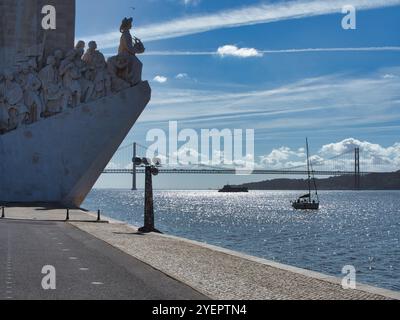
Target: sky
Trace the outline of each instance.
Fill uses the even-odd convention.
[[[153,91],[151,102],[122,145],[128,145],[134,141],[147,146],[153,144],[145,138],[151,129],[161,129],[168,132],[169,121],[177,121],[179,130],[192,129],[200,134],[202,129],[253,129],[255,133],[255,161],[258,168],[280,168],[305,161],[305,138],[309,137],[311,153],[321,158],[328,158],[358,146],[367,160],[386,164],[386,170],[400,170],[400,0],[353,0],[341,1],[301,0],[297,1],[221,0],[120,0],[116,3],[108,0],[77,0],[76,39],[96,40],[101,51],[110,56],[116,53],[120,35],[118,29],[123,17],[134,16],[133,34],[143,40],[147,52],[140,57],[144,65],[143,78],[149,81]],[[155,179],[155,188],[188,189],[219,187],[226,183],[236,183],[261,180],[272,177],[214,176],[160,176]],[[130,177],[103,175],[95,186],[121,188],[130,187]],[[356,30],[342,29],[342,6],[352,4],[356,9]],[[108,167],[126,167],[129,156],[120,152],[114,158]]]

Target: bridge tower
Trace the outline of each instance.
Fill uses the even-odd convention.
[[[360,148],[355,148],[355,163],[354,161],[355,167],[355,176],[354,174],[355,180],[355,190],[359,190],[361,186],[360,160]]]

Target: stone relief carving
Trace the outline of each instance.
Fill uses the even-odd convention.
[[[110,57],[107,62],[104,56],[98,49],[95,41],[89,42],[88,47],[85,53],[85,41],[79,41],[74,48],[66,52],[57,50],[45,59],[45,65],[41,68],[43,57],[38,54],[24,57],[18,57],[18,61],[15,66],[0,73],[0,135],[19,128],[28,125],[60,113],[70,108],[75,108],[81,104],[100,99],[136,85],[142,81],[142,71],[143,65],[136,55],[144,53],[145,49],[141,41],[131,35],[132,23],[132,18],[125,18],[122,22],[120,30],[122,32],[118,55]]]

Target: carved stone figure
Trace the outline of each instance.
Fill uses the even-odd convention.
[[[7,131],[9,126],[9,117],[8,108],[6,107],[5,98],[5,88],[4,77],[0,72],[0,134],[1,134]]]
[[[38,73],[38,64],[37,57],[31,57],[28,61],[28,63],[27,61],[28,66],[32,72],[34,72]]]
[[[89,69],[88,65],[85,62],[82,58],[84,54],[84,48],[77,48],[75,49],[76,53],[74,62],[78,72],[80,75],[80,79],[79,79],[81,90],[81,98],[78,102],[88,102],[91,98],[93,94],[94,86],[93,82],[92,81],[90,73],[88,73]]]
[[[23,78],[24,100],[25,104],[28,108],[30,112],[30,116],[28,122],[28,123],[32,123],[38,121],[42,112],[44,111],[43,104],[40,93],[40,90],[42,86],[42,83],[39,78],[35,70],[31,67],[29,63],[24,63],[22,70]]]
[[[142,73],[143,65],[139,59],[135,56],[138,54],[144,53],[145,49],[141,41],[135,37],[134,39],[129,31],[133,28],[132,27],[133,18],[126,18],[121,22],[120,32],[122,33],[119,47],[118,54],[122,56],[126,56],[129,62],[129,73],[131,77],[129,80],[132,86],[138,84],[142,79]]]
[[[12,70],[9,69],[5,71],[5,98],[6,106],[8,109],[10,119],[9,120],[9,129],[16,129],[20,125],[24,124],[28,121],[29,117],[29,111],[24,102],[24,94],[21,86],[17,82],[15,78],[14,74]]]
[[[97,50],[97,43],[94,41],[89,41],[89,48],[84,55],[82,59],[87,65],[91,70],[93,78],[94,84],[94,89],[92,95],[92,99],[98,99],[103,97],[111,93],[111,77],[107,69],[107,64],[105,58],[103,54]]]
[[[99,51],[97,49],[97,43],[94,41],[90,41],[88,45],[89,47],[85,54],[83,55],[82,59],[88,66],[95,69],[97,64],[104,63],[105,65],[106,61],[104,55]]]
[[[44,116],[47,117],[61,112],[66,109],[68,104],[69,98],[69,91],[63,88],[61,80],[58,69],[56,67],[56,58],[50,55],[47,59],[47,65],[40,71],[39,76],[42,83],[44,103],[45,105]]]
[[[112,93],[111,84],[111,77],[109,73],[105,63],[101,63],[100,60],[96,66],[94,82],[94,89],[92,98],[97,99],[102,98]]]
[[[64,54],[62,50],[55,50],[54,54],[55,62],[55,66],[58,70],[60,68],[61,62],[62,62],[64,58]]]
[[[80,40],[80,42],[79,40],[75,47],[76,50],[79,50],[83,49],[84,51],[86,44],[84,41]]]
[[[76,107],[81,101],[82,94],[82,90],[80,82],[82,75],[79,69],[75,64],[76,50],[70,50],[66,55],[65,59],[61,63],[59,73],[63,80],[63,84],[65,88],[69,90],[71,99],[71,106]]]
[[[113,57],[109,58],[107,63],[108,71],[111,77],[111,87],[113,92],[117,92],[130,87],[132,85],[127,81],[130,77],[129,66],[129,62],[126,56],[118,55]]]
[[[4,99],[4,97],[0,96],[0,134],[2,134],[7,131],[8,131],[9,127],[9,119],[10,119],[7,107],[6,106]]]
[[[14,72],[14,78],[16,82],[22,86],[23,86],[24,82],[22,70],[22,62],[18,62],[15,66],[14,69],[13,74]],[[12,70],[7,70],[10,71]]]

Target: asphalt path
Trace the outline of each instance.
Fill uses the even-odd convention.
[[[200,300],[208,298],[188,286],[154,269],[150,266],[130,256],[98,239],[63,222],[23,221],[0,219],[0,300],[140,300]],[[48,289],[46,285],[53,284],[51,276],[55,274],[55,289]],[[42,286],[43,278],[46,280]]]

